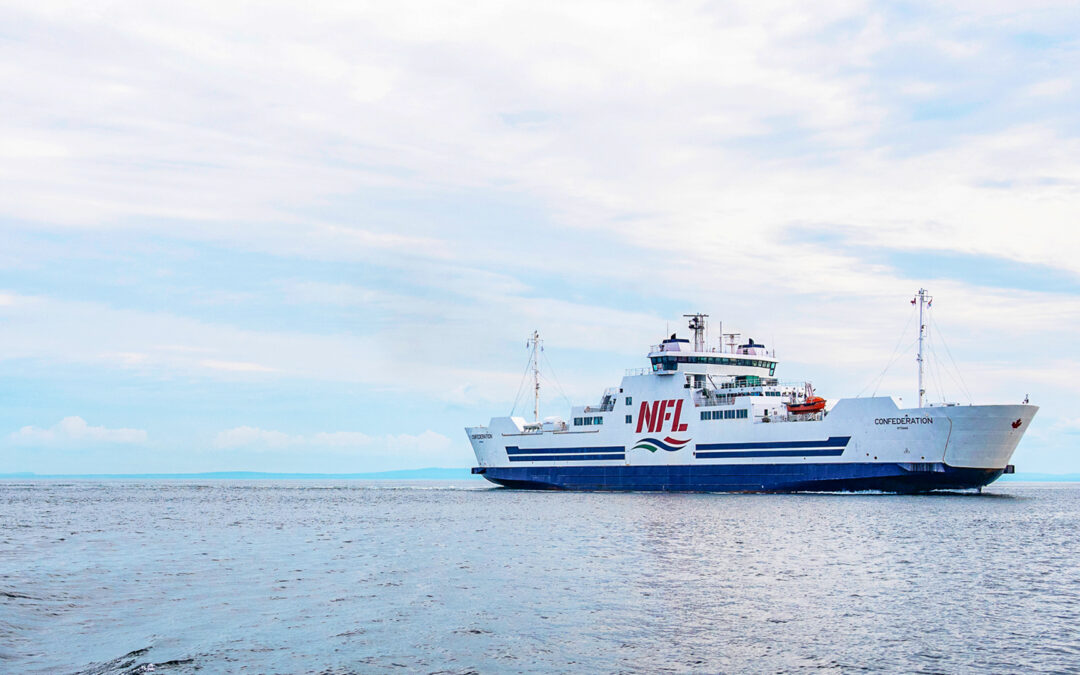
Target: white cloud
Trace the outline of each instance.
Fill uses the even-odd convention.
[[[243,380],[277,378],[363,383],[384,391],[414,394],[420,386],[425,396],[460,403],[465,390],[476,401],[504,401],[518,386],[524,355],[518,350],[505,351],[508,345],[518,345],[535,328],[543,328],[549,343],[571,349],[622,351],[633,358],[655,338],[660,319],[646,314],[546,298],[527,298],[492,287],[485,296],[482,284],[464,283],[458,297],[417,301],[405,295],[382,292],[372,294],[347,286],[303,285],[298,296],[344,304],[376,303],[366,311],[387,323],[371,336],[243,329],[165,313],[115,309],[99,303],[66,301],[48,297],[16,295],[0,314],[8,329],[0,333],[0,350],[8,359],[46,359],[60,362],[125,368],[154,377],[182,375]],[[593,393],[595,382],[579,389],[569,373],[562,385],[572,392]],[[496,365],[506,362],[512,367],[504,369]],[[499,317],[491,324],[483,317]]]
[[[1080,435],[1080,418],[1062,418],[1051,427],[1051,431],[1073,435]]]
[[[198,362],[203,367],[213,370],[232,372],[270,373],[275,372],[274,368],[255,363],[238,361],[227,361],[208,359],[204,359]]]
[[[1026,94],[1035,97],[1058,97],[1071,91],[1074,86],[1070,78],[1057,78],[1055,79],[1042,81],[1031,85],[1026,89]]]
[[[147,234],[298,262],[347,261],[357,270],[385,269],[394,282],[353,281],[347,273],[278,281],[280,322],[246,326],[242,316],[199,321],[168,305],[140,312],[103,292],[91,301],[0,292],[3,357],[115,366],[154,376],[350,381],[399,395],[423,387],[424,397],[456,402],[506,398],[518,385],[507,347],[539,327],[553,349],[625,355],[633,366],[669,315],[700,308],[738,330],[775,332],[786,359],[873,375],[905,317],[891,305],[930,277],[959,350],[1003,367],[985,374],[987,391],[998,392],[1029,358],[1016,344],[1036,343],[1066,354],[1080,325],[1076,294],[1007,291],[951,281],[952,270],[906,273],[889,267],[889,253],[955,253],[1011,260],[1080,274],[1080,143],[1074,129],[1076,51],[1071,42],[1047,56],[1011,44],[1015,32],[1076,35],[1075,13],[1067,3],[976,3],[893,12],[888,5],[842,0],[805,9],[757,0],[711,5],[632,1],[618,6],[489,2],[440,9],[427,3],[263,3],[257,16],[232,3],[205,1],[165,7],[123,1],[104,11],[84,3],[23,3],[0,9],[0,19],[26,28],[27,40],[0,42],[0,155],[20,158],[0,165],[0,212],[9,230],[116,231],[118,239]],[[918,121],[917,112],[976,100],[976,119]],[[289,309],[339,307],[339,325],[309,325]],[[582,371],[562,382],[574,398],[595,390],[599,373]],[[255,429],[244,431],[268,447],[297,441]],[[239,306],[253,298],[223,292],[203,294]],[[1072,361],[1063,364],[1062,382],[1080,380]],[[523,218],[504,201],[534,209]]]
[[[892,72],[875,70],[895,52],[935,50],[966,78],[982,78],[991,67],[970,58],[1013,25],[1030,30],[1060,28],[1060,5],[1025,14],[1029,4],[925,10],[926,22],[890,16],[887,7],[841,0],[801,11],[782,3],[737,2],[720,8],[634,1],[618,8],[485,3],[443,12],[425,3],[354,6],[329,3],[309,11],[271,2],[257,18],[221,2],[154,10],[124,2],[108,13],[21,7],[25,20],[71,36],[71,51],[57,53],[54,44],[18,43],[0,80],[12,99],[8,136],[52,148],[7,177],[0,208],[11,217],[83,227],[149,230],[278,254],[393,264],[411,272],[442,259],[466,267],[521,267],[641,283],[638,265],[552,242],[535,249],[536,234],[510,218],[497,229],[445,226],[445,214],[382,212],[368,195],[394,190],[435,199],[461,190],[507,193],[544,204],[569,235],[588,231],[708,271],[697,284],[755,275],[762,260],[784,261],[756,279],[769,293],[803,286],[806,275],[846,293],[877,276],[856,254],[806,247],[789,236],[798,225],[886,250],[958,250],[1080,270],[1080,242],[1071,234],[1080,178],[1077,142],[1050,112],[1042,122],[1021,114],[976,133],[954,133],[926,151],[904,151],[907,95],[925,98],[954,91],[933,69],[909,74],[895,87]],[[1068,79],[1029,68],[1026,95],[1068,94]],[[70,108],[87,126],[46,124],[55,110]],[[524,111],[544,122],[514,126],[505,120]],[[673,284],[683,267],[652,265]],[[328,20],[353,39],[339,39],[320,30]],[[1009,191],[979,186],[1005,180]],[[251,39],[235,40],[239,21]]]
[[[80,443],[123,444],[144,443],[147,439],[147,431],[127,428],[107,428],[103,426],[91,426],[83,418],[76,416],[64,417],[58,424],[46,429],[30,426],[25,426],[9,435],[9,439],[17,445],[58,445]]]

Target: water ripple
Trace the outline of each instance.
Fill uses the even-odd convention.
[[[1080,669],[1080,543],[1080,485],[998,484],[982,496],[585,494],[516,492],[463,485],[347,482],[9,481],[0,486],[0,671],[106,673],[273,672],[702,672],[735,671],[1075,672]]]

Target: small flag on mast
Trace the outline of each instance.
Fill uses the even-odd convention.
[[[914,305],[916,304],[916,300],[914,297],[913,300],[911,302],[912,305]]]

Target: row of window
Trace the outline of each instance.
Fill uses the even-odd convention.
[[[775,369],[775,363],[770,361],[725,357],[674,356],[652,357],[653,370],[676,370],[676,363],[706,364],[715,365],[731,365],[747,367],[767,368],[771,376]]]
[[[749,410],[744,409],[731,410],[701,411],[701,420],[726,419],[747,419]]]
[[[603,418],[598,416],[596,417],[575,417],[573,422],[575,426],[599,425],[603,424]]]

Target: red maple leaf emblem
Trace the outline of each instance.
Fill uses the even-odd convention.
[[[1012,428],[1016,429],[1020,427],[1022,423],[1022,419],[1017,419],[1016,421],[1011,424]]]

